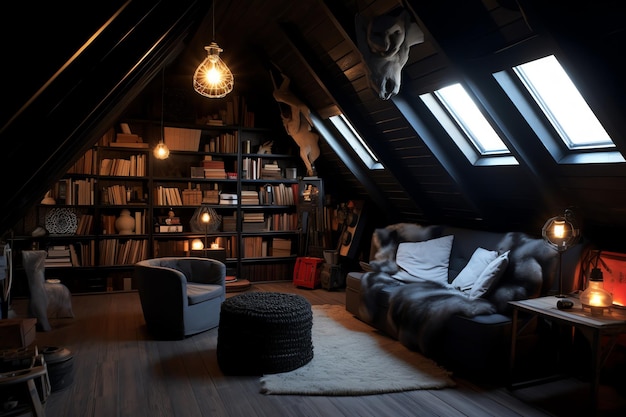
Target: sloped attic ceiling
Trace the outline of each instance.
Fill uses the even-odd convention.
[[[322,155],[315,164],[332,195],[369,201],[377,215],[370,217],[380,225],[398,221],[449,224],[499,230],[522,230],[537,234],[546,218],[561,212],[566,207],[575,207],[589,237],[617,248],[620,244],[612,232],[626,229],[624,218],[626,175],[623,165],[568,166],[556,164],[490,79],[490,69],[546,53],[546,44],[556,48],[619,147],[624,150],[624,84],[616,70],[625,35],[617,1],[586,1],[575,6],[565,1],[459,0],[416,1],[368,0],[220,0],[215,3],[215,39],[224,50],[222,57],[236,74],[235,90],[271,102],[271,80],[268,68],[277,68],[292,79],[292,89],[322,118],[339,110],[349,117],[388,169],[371,172],[353,159],[350,147],[334,147],[322,140]],[[134,98],[138,101],[162,66],[167,68],[168,86],[190,88],[189,77],[204,55],[204,46],[213,39],[211,2],[163,1],[146,8],[133,2],[117,2],[104,6],[92,6],[79,25],[69,21],[70,10],[41,10],[43,16],[56,14],[60,18],[38,21],[39,35],[51,41],[41,45],[46,57],[52,57],[51,70],[29,80],[21,65],[12,69],[11,78],[30,89],[8,101],[9,111],[2,114],[20,116],[2,122],[1,140],[12,145],[2,157],[4,177],[24,179],[6,185],[8,198],[3,204],[0,224],[5,231],[19,218],[21,209],[38,201],[58,175],[110,125],[116,121]],[[521,165],[513,167],[479,167],[471,165],[417,105],[418,95],[454,81],[465,81],[496,116],[503,129],[517,139],[512,145]],[[401,5],[409,9],[425,33],[425,43],[413,46],[403,73],[401,93],[392,100],[380,100],[368,85],[367,70],[355,44],[354,15],[376,16]],[[6,33],[16,44],[7,56],[15,56],[14,62],[28,62],[29,55],[37,52]],[[115,17],[67,69],[61,67],[111,15]],[[65,24],[83,35],[80,41],[64,39],[53,28]],[[58,69],[60,75],[20,113],[18,111]],[[18,162],[17,170],[8,168],[10,162]],[[27,29],[16,38],[27,39]],[[191,101],[200,100],[189,90]],[[31,141],[24,144],[24,131]]]

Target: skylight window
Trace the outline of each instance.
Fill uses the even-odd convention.
[[[433,93],[426,93],[419,96],[463,153],[473,165],[514,165],[518,163],[498,134],[460,83],[456,83],[438,90]]]
[[[457,123],[482,155],[501,153],[507,153],[508,149],[501,139],[482,114],[474,102],[461,85],[457,83],[436,91],[435,94],[442,102]]]
[[[366,166],[370,169],[383,169],[383,167],[376,156],[368,146],[360,135],[345,116],[341,114],[328,118],[339,132],[354,150]]]
[[[565,71],[553,55],[512,68],[560,136],[567,147],[571,150],[615,147],[613,142]]]

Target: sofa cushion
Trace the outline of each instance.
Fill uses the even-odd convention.
[[[420,242],[404,242],[399,244],[396,256],[396,262],[402,270],[392,277],[404,282],[429,281],[434,281],[447,284],[448,280],[448,268],[453,239],[454,235],[450,235]],[[407,274],[402,273],[404,270]]]
[[[509,256],[509,251],[507,251],[500,255],[491,262],[489,264],[483,271],[478,278],[473,284],[469,292],[469,297],[473,299],[481,297],[487,293],[496,285],[498,281],[503,274],[508,265],[509,261],[508,254]]]
[[[493,251],[480,247],[474,251],[474,252],[468,263],[452,282],[451,285],[456,288],[462,291],[466,291],[471,289],[474,283],[491,262],[498,257],[497,251]]]
[[[376,229],[373,234],[371,245],[370,262],[366,266],[368,271],[383,272],[392,275],[400,270],[396,262],[396,253],[399,244],[403,242],[414,242],[427,240],[442,236],[441,230],[441,226],[432,225],[430,226],[422,226],[417,224],[405,223],[398,223],[382,228]]]

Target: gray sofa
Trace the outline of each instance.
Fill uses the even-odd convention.
[[[217,260],[197,257],[164,257],[140,261],[134,265],[134,275],[148,332],[157,339],[170,340],[179,340],[191,335],[217,327],[219,323],[221,305],[225,298],[225,283],[226,269],[225,264]]]
[[[410,349],[420,351],[457,374],[490,379],[503,377],[508,368],[511,334],[511,314],[508,301],[558,293],[558,253],[539,238],[520,233],[499,233],[436,225],[423,227],[418,225],[402,223],[374,230],[369,264],[362,263],[363,270],[348,273],[346,280],[346,309],[357,317],[400,341]],[[401,281],[405,271],[396,264],[395,255],[403,242],[422,242],[427,243],[446,240],[437,238],[451,236],[452,243],[450,251],[446,282]],[[497,278],[482,296],[472,298],[451,285],[469,262],[478,248],[487,249],[507,258]],[[563,289],[567,294],[578,288],[578,277],[584,244],[579,243],[562,254]]]

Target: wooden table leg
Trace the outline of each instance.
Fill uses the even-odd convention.
[[[508,388],[513,390],[514,378],[514,372],[515,364],[516,350],[518,319],[518,310],[515,308],[513,308],[511,336],[511,344],[509,365]]]

